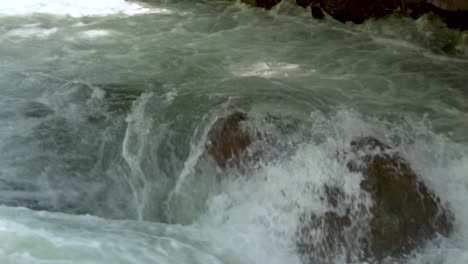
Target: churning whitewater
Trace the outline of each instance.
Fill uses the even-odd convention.
[[[158,263],[301,264],[305,260],[297,251],[298,231],[303,213],[321,214],[330,209],[323,199],[327,185],[340,186],[349,205],[369,207],[372,203],[360,187],[364,174],[349,170],[337,153],[351,153],[350,142],[357,137],[374,137],[398,151],[427,186],[453,214],[453,230],[449,236],[440,235],[420,245],[402,259],[389,259],[381,263],[436,264],[468,263],[468,34],[446,28],[442,22],[425,16],[417,20],[395,17],[369,21],[362,25],[342,24],[332,20],[316,21],[311,19],[309,12],[287,2],[269,11],[253,8],[236,1],[157,0],[138,2],[119,0],[92,1],[54,0],[21,0],[0,2],[0,183],[0,264],[62,263]],[[217,120],[236,112],[246,113],[249,118],[243,128],[253,134],[268,133],[280,146],[259,143],[260,153],[268,153],[255,158],[255,164],[224,169],[206,151],[210,130]],[[333,263],[369,263],[336,250],[333,254]]]

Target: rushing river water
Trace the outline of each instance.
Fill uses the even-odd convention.
[[[323,211],[325,205],[317,197],[326,182],[338,182],[349,192],[359,192],[360,175],[348,171],[335,157],[337,149],[347,149],[353,137],[367,135],[376,137],[399,150],[426,183],[454,213],[456,220],[453,235],[432,240],[403,261],[413,264],[447,264],[468,263],[468,83],[468,34],[448,29],[437,20],[425,17],[416,21],[392,17],[356,26],[331,21],[313,21],[308,12],[287,3],[269,12],[229,1],[155,0],[146,5],[121,1],[22,0],[0,2],[0,205],[0,263],[168,263],[292,264],[301,262],[296,250],[296,232],[300,214],[306,210]],[[295,149],[274,162],[262,162],[253,170],[220,170],[204,151],[208,130],[217,119],[234,111],[246,111],[251,118],[250,125],[256,129],[275,131],[262,122],[265,116],[273,115],[296,125],[295,132],[282,139]]]

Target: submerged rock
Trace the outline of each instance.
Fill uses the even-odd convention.
[[[365,137],[354,140],[351,144],[353,155],[358,158],[346,164],[351,171],[362,173],[364,178],[360,184],[361,188],[369,194],[373,202],[371,208],[345,208],[343,192],[338,188],[326,188],[326,198],[332,210],[320,216],[314,216],[302,219],[305,223],[299,230],[299,238],[298,247],[301,254],[305,256],[308,263],[331,263],[333,254],[342,253],[349,259],[356,255],[360,258],[381,260],[389,257],[400,258],[439,234],[445,236],[452,232],[453,215],[441,204],[440,200],[424,183],[416,174],[408,163],[399,154],[392,151],[390,147],[371,137]],[[319,227],[323,235],[321,241],[313,240],[310,234]],[[355,221],[367,221],[362,223]],[[366,220],[365,215],[369,216]]]

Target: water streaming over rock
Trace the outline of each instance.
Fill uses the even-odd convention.
[[[336,154],[350,151],[350,141],[361,136],[372,136],[391,146],[403,156],[426,184],[454,214],[454,230],[449,237],[440,236],[429,241],[398,262],[415,264],[430,263],[466,263],[468,259],[468,84],[468,34],[445,28],[440,21],[426,16],[415,21],[404,18],[391,17],[357,26],[329,20],[313,21],[308,12],[287,2],[270,11],[252,8],[235,1],[151,1],[136,3],[122,1],[23,0],[0,4],[0,227],[0,263],[302,263],[297,249],[298,227],[304,212],[320,214],[330,209],[323,199],[327,185],[341,186],[348,203],[370,204],[360,185],[363,175],[350,170]],[[281,144],[258,143],[257,147],[265,154],[248,166],[221,169],[205,149],[210,129],[217,120],[237,111],[248,113],[245,128],[253,134],[268,134]],[[340,251],[333,253],[335,263],[350,263]]]

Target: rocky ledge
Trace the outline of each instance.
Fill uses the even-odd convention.
[[[350,21],[359,24],[370,18],[380,18],[393,13],[397,13],[403,15],[417,18],[425,14],[431,13],[439,16],[446,22],[449,27],[464,30],[468,30],[468,1],[464,0],[296,0],[296,3],[304,8],[310,8],[313,17],[319,19],[324,18],[324,12],[337,20],[342,22],[346,22]],[[255,6],[270,9],[281,2],[283,0],[240,0],[243,2]]]

